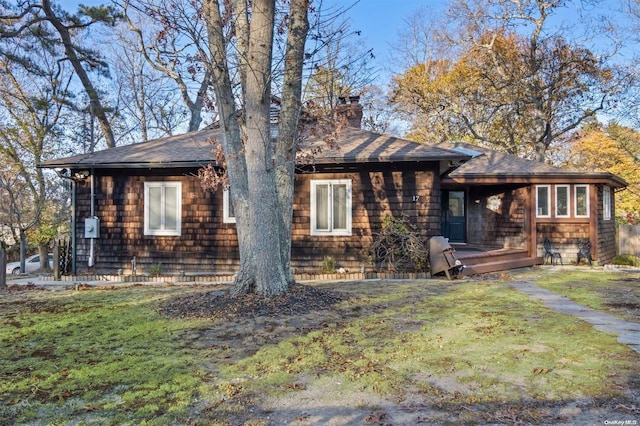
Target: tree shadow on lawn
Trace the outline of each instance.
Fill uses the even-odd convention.
[[[640,410],[625,399],[600,398],[577,400],[539,400],[531,399],[514,402],[489,402],[485,403],[449,402],[453,399],[461,399],[456,395],[443,395],[437,397],[414,394],[405,397],[403,401],[386,400],[379,398],[363,396],[354,404],[352,399],[344,398],[337,404],[317,402],[290,396],[286,406],[277,408],[272,404],[267,407],[252,407],[254,416],[248,420],[250,424],[281,425],[363,425],[417,425],[421,424],[436,425],[466,424],[519,425],[571,425],[582,424],[586,425],[609,424],[636,424],[640,415]],[[230,421],[229,425],[242,424]]]
[[[604,306],[611,310],[612,313],[628,321],[640,323],[640,275],[638,276],[620,278],[612,281],[611,285],[601,288],[597,290],[598,294],[604,299]]]

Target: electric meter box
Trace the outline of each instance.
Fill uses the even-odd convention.
[[[98,238],[99,236],[100,222],[98,217],[92,217],[90,218],[85,218],[85,238]]]

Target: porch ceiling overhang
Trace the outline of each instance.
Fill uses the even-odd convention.
[[[208,128],[198,131],[104,150],[89,154],[77,155],[43,162],[39,167],[46,168],[69,168],[74,169],[89,168],[96,169],[141,168],[148,169],[198,167],[216,163],[213,144],[222,137],[218,128]],[[298,157],[298,162],[302,164],[344,164],[353,163],[441,161],[464,161],[471,157],[467,154],[432,145],[423,144],[347,126],[340,132],[332,149],[321,137],[306,137]]]

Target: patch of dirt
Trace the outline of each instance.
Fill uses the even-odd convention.
[[[348,297],[338,292],[297,284],[293,284],[287,293],[273,298],[267,298],[252,294],[237,296],[232,296],[227,290],[220,290],[176,297],[160,307],[160,312],[168,317],[181,318],[241,319],[260,317],[278,317],[298,315],[325,309],[346,299]]]
[[[637,276],[633,278],[618,279],[605,289],[598,290],[598,293],[605,301],[604,305],[615,314],[629,321],[640,323],[640,277]]]
[[[6,289],[7,291],[12,292],[16,292],[37,291],[43,291],[44,289],[43,287],[39,286],[37,286],[33,283],[27,283],[29,284],[19,285],[8,285]]]

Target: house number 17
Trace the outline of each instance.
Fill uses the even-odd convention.
[[[415,195],[412,197],[412,201],[415,202],[417,202],[419,200],[420,196],[419,195]]]

